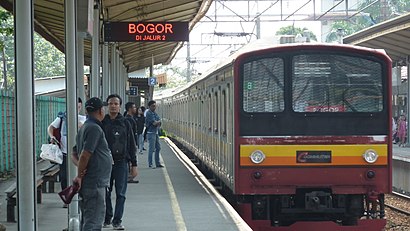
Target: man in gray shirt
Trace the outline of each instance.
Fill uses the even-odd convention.
[[[88,118],[77,134],[77,144],[73,154],[74,163],[78,160],[77,164],[78,168],[77,176],[74,180],[74,184],[78,184],[80,188],[79,192],[81,213],[83,222],[81,230],[101,230],[105,215],[105,195],[106,189],[109,185],[110,178],[113,160],[103,131],[101,121],[104,117],[105,113],[103,108],[104,104],[99,98],[93,97],[86,102],[85,106],[88,116]]]

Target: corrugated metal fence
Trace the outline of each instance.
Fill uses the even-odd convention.
[[[15,107],[15,98],[14,93],[2,90],[0,90],[0,175],[5,173],[14,171],[16,164],[16,151],[15,144],[16,146]],[[58,112],[65,110],[65,100],[66,99],[46,96],[36,96],[36,106],[35,115],[36,119],[35,124],[36,125],[35,134],[36,157],[39,158],[41,145],[47,142],[48,138],[47,129],[48,125],[54,120]]]

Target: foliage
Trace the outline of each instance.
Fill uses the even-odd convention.
[[[34,39],[34,61],[35,65],[34,72],[35,78],[47,77],[54,76],[61,76],[65,74],[65,55],[61,52],[50,43],[41,37],[35,32]]]
[[[298,34],[305,35],[306,32],[311,40],[317,41],[317,38],[315,34],[311,31],[306,28],[304,28],[294,27],[292,24],[291,26],[281,27],[276,33],[276,35],[294,35],[296,36]]]
[[[4,70],[3,63],[7,64],[10,58],[8,55],[8,52],[11,51],[14,53],[14,46],[12,41],[13,27],[12,15],[8,12],[1,8],[0,9],[0,44],[1,62],[0,62],[2,67],[1,70],[1,75],[4,82],[3,86],[8,88],[6,89],[9,89],[10,84],[12,80],[11,76],[7,75],[7,70],[12,67],[6,67],[6,70]],[[4,77],[4,71],[6,71],[6,75]]]
[[[367,0],[363,0],[357,9],[364,9],[353,18],[346,20],[334,21],[331,27],[333,31],[327,35],[326,42],[333,42],[338,40],[337,31],[341,28],[343,31],[343,36],[349,35],[376,24],[384,21],[398,16],[409,11],[410,11],[410,1],[406,0],[385,0],[387,6],[383,11],[381,3],[384,1]]]
[[[61,52],[50,43],[36,33],[34,33],[34,55],[34,74],[35,78],[64,75],[65,71],[65,55]],[[8,85],[11,86],[14,84],[15,68],[15,57],[14,48],[13,19],[14,21],[12,14],[0,7],[0,51],[4,46],[5,52],[5,57],[4,57],[6,64]],[[3,65],[0,61],[1,69],[3,71]]]
[[[165,88],[174,88],[176,87],[185,85],[187,83],[186,78],[186,70],[187,69],[176,66],[170,65],[158,65],[154,67],[156,75],[157,74],[162,73],[166,73],[168,77],[167,79],[168,81]]]
[[[3,11],[1,7],[0,9],[0,34],[2,38],[4,38],[12,35],[13,33],[13,28],[12,24],[10,26],[10,22],[12,23],[11,18],[12,17],[11,13],[8,12],[4,10]],[[0,50],[2,50],[5,44],[4,44],[3,40],[4,39],[0,40]]]

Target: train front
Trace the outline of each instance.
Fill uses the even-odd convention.
[[[386,222],[384,218],[384,194],[391,192],[391,105],[391,61],[384,53],[373,50],[341,46],[303,45],[267,49],[248,53],[241,56],[235,62],[235,114],[235,177],[234,194],[240,213],[254,230],[382,230]]]

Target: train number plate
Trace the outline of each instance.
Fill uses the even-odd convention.
[[[299,163],[331,163],[331,151],[296,151],[296,162]]]

